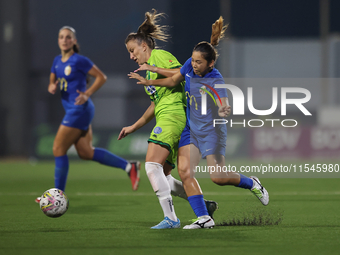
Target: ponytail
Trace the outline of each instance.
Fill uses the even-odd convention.
[[[130,33],[127,37],[125,41],[125,45],[126,44],[131,40],[136,40],[140,45],[143,41],[144,42],[148,45],[149,48],[153,49],[157,46],[155,40],[167,41],[169,37],[169,36],[166,32],[168,28],[167,26],[162,26],[157,24],[159,20],[160,17],[164,17],[165,13],[158,13],[158,15],[156,9],[152,9],[153,12],[146,12],[145,15],[145,20],[139,27],[137,31],[137,33]]]
[[[223,21],[224,21],[222,16],[220,16],[220,17],[212,26],[212,35],[211,33],[210,43],[205,41],[199,43],[195,46],[193,51],[196,51],[201,52],[202,55],[207,62],[210,63],[213,61],[216,61],[218,57],[218,53],[215,47],[218,46],[220,40],[224,37],[226,29],[227,29],[228,25],[223,26]]]
[[[222,39],[224,37],[226,29],[227,29],[228,25],[223,26],[224,19],[221,15],[220,17],[212,26],[212,32],[210,42],[213,47],[218,46],[220,39]]]

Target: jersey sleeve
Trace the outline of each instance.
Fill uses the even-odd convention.
[[[220,98],[227,97],[228,97],[227,90],[228,89],[222,88],[216,88],[215,89],[216,91],[220,97]],[[222,77],[220,78],[215,78],[213,82],[215,88],[215,86],[215,84],[225,84],[225,82],[223,78]],[[216,94],[214,92],[214,96],[216,100],[218,98]]]
[[[192,68],[191,63],[191,58],[189,58],[181,68],[180,70],[181,74],[181,75],[185,77],[186,73],[187,73],[191,70],[189,69]]]
[[[56,73],[55,67],[58,59],[58,57],[55,57],[53,63],[51,67],[51,73],[57,74]]]
[[[93,63],[90,59],[84,56],[82,56],[78,59],[77,64],[77,66],[79,70],[85,74],[87,74],[89,70],[93,67],[94,64]]]

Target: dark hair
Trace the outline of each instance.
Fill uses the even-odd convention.
[[[220,17],[212,26],[212,32],[211,36],[210,43],[205,41],[199,43],[194,47],[193,51],[196,51],[201,52],[202,55],[207,62],[210,63],[213,61],[216,61],[218,57],[218,53],[215,47],[216,46],[218,46],[220,39],[224,38],[225,30],[227,29],[228,25],[223,26],[223,21],[224,21],[222,16],[220,16]]]
[[[169,36],[166,32],[166,31],[168,27],[166,26],[161,26],[157,24],[159,17],[162,17],[166,14],[162,13],[158,13],[158,15],[156,9],[152,9],[153,12],[146,12],[145,15],[145,20],[139,27],[137,33],[130,33],[125,40],[125,44],[126,44],[131,40],[135,40],[137,41],[139,45],[143,42],[144,42],[153,50],[156,46],[155,38],[156,39],[163,41],[167,41],[169,37]]]
[[[80,47],[78,43],[77,43],[73,45],[73,50],[75,53],[79,53],[80,51]]]
[[[64,29],[66,29],[72,32],[75,38],[76,38],[76,31],[73,27],[69,26],[62,26],[64,27],[60,28],[59,32]],[[77,53],[81,52],[80,51],[80,47],[78,43],[77,43],[73,45],[73,51]]]

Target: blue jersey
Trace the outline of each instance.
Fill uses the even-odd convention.
[[[51,73],[54,73],[59,82],[59,85],[61,93],[62,103],[66,113],[62,121],[62,125],[73,127],[83,130],[87,130],[91,122],[94,115],[94,106],[90,98],[89,98],[87,102],[81,105],[75,105],[75,100],[79,95],[78,91],[85,92],[87,83],[86,80],[88,71],[93,67],[93,62],[87,58],[76,53],[75,53],[65,62],[61,62],[62,55],[55,57],[51,69]]]
[[[210,89],[209,86],[213,88],[216,91],[220,98],[227,97],[227,93],[226,89],[215,89],[215,84],[225,84],[222,76],[219,71],[215,68],[203,77],[196,75],[193,70],[191,63],[191,58],[189,58],[180,70],[181,74],[185,77],[186,82],[185,87],[185,92],[187,100],[187,107],[186,111],[187,115],[187,124],[190,128],[193,133],[200,136],[205,136],[211,132],[217,132],[216,128],[219,129],[224,129],[226,133],[226,125],[218,125],[213,128],[213,119],[221,119],[218,114],[218,107],[215,103],[218,99],[218,97],[213,90]],[[205,108],[206,110],[206,115],[202,115],[201,111],[202,107],[202,98],[203,94],[205,96],[207,103]],[[214,99],[211,97],[213,95]]]
[[[86,80],[88,71],[92,68],[93,62],[86,57],[80,55],[75,53],[65,62],[61,61],[62,56],[58,55],[54,60],[51,69],[51,73],[54,73],[58,79],[61,93],[62,101],[64,108],[71,108],[82,107],[80,106],[74,105],[76,99],[79,95],[78,91],[85,92],[87,83]]]

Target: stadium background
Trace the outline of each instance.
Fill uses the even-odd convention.
[[[229,24],[227,39],[218,46],[221,55],[216,66],[225,77],[248,78],[308,78],[316,80],[320,78],[339,78],[340,71],[340,18],[336,11],[340,9],[340,2],[333,0],[265,0],[259,1],[243,0],[181,1],[177,0],[117,1],[103,0],[94,2],[89,0],[55,1],[29,0],[1,0],[0,8],[0,157],[23,157],[33,159],[52,158],[52,147],[54,136],[63,115],[59,95],[50,95],[47,91],[48,79],[53,58],[60,53],[57,43],[57,30],[65,24],[75,27],[82,53],[103,70],[108,77],[107,83],[92,97],[96,107],[96,114],[93,122],[94,136],[94,145],[104,147],[119,155],[129,158],[144,158],[147,146],[146,140],[154,122],[150,123],[139,131],[121,141],[115,141],[122,126],[130,125],[140,117],[150,102],[142,87],[127,79],[127,73],[136,69],[136,64],[130,60],[123,41],[127,34],[136,30],[144,19],[144,12],[154,8],[169,15],[160,22],[170,26],[171,39],[167,44],[159,43],[160,47],[172,52],[182,64],[190,55],[193,47],[197,42],[210,39],[211,25],[221,14]],[[228,136],[227,157],[265,158],[337,158],[340,154],[340,125],[338,115],[340,111],[340,85],[335,79],[330,82],[304,86],[313,93],[307,109],[314,115],[305,118],[295,106],[290,108],[286,118],[296,118],[300,125],[294,129],[270,128],[229,128]],[[267,86],[254,87],[254,106],[259,109],[267,109],[271,101]],[[279,108],[271,117],[282,119]],[[244,119],[259,118],[247,112]],[[76,158],[75,149],[70,149],[69,154]],[[300,139],[302,133],[309,135]],[[312,136],[323,137],[318,139]]]

